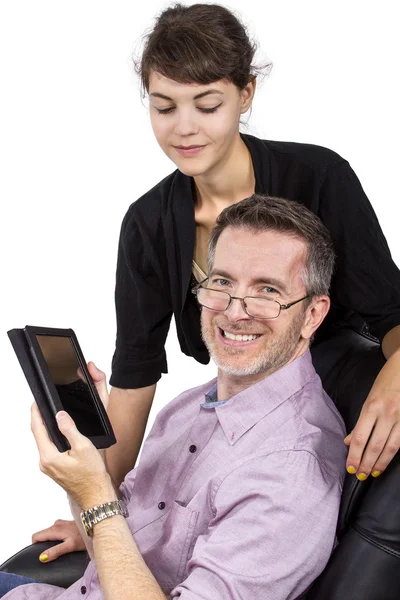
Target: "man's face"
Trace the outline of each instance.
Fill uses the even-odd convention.
[[[287,234],[271,231],[256,233],[244,228],[234,228],[228,227],[222,233],[217,243],[214,262],[206,287],[228,292],[235,297],[256,296],[277,300],[284,305],[306,296],[306,290],[301,276],[304,268],[306,253],[306,246],[304,242]],[[303,328],[306,317],[305,302],[300,302],[287,310],[282,310],[278,318],[265,320],[252,318],[245,311],[241,301],[233,300],[225,312],[217,312],[203,307],[201,319],[203,339],[213,359],[221,370],[234,375],[242,376],[273,372],[294,358],[300,349],[308,346],[308,340],[303,337]]]

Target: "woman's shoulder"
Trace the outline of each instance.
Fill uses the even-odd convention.
[[[347,164],[346,160],[336,152],[326,147],[314,144],[306,143],[284,141],[266,140],[247,134],[243,136],[247,144],[253,147],[255,151],[273,157],[277,163],[297,163],[299,167],[309,168],[325,172],[336,166]]]
[[[193,219],[193,214],[191,178],[176,169],[130,205],[123,219],[121,230],[122,238],[135,238],[139,235],[146,239],[159,241],[170,235],[174,223],[178,223],[179,228],[184,229]],[[185,198],[190,198],[190,202],[184,202]]]
[[[161,215],[164,200],[169,197],[172,188],[176,180],[181,175],[179,171],[175,170],[156,184],[156,185],[146,192],[132,203],[129,207],[125,216],[125,219],[145,219],[149,217],[154,221],[154,218]]]

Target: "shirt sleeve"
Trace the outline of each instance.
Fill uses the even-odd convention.
[[[341,486],[338,478],[324,469],[313,455],[305,451],[283,451],[247,462],[226,477],[214,497],[215,515],[205,534],[198,537],[188,566],[189,570],[187,578],[171,592],[171,597],[185,600],[230,600],[234,598],[250,598],[254,600],[291,600],[300,595],[323,570],[334,547],[336,526],[341,494]]]
[[[122,224],[118,252],[115,295],[117,327],[116,349],[113,357],[110,384],[123,389],[135,389],[156,383],[167,370],[165,343],[172,315],[166,260],[164,239],[160,219],[144,218],[134,204],[128,212]]]
[[[121,500],[128,504],[132,496],[134,485],[136,479],[137,471],[137,467],[133,468],[125,477],[119,488],[119,496]]]
[[[356,175],[347,162],[344,160],[327,171],[321,190],[319,215],[331,234],[336,254],[336,265],[331,287],[332,302],[356,312],[368,323],[371,333],[381,340],[389,330],[400,324],[400,271],[392,259],[388,245],[373,209]]]

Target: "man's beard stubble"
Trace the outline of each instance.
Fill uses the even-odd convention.
[[[242,349],[227,348],[223,356],[219,356],[215,342],[214,327],[213,322],[207,328],[202,321],[201,332],[202,338],[212,358],[219,369],[231,375],[238,376],[257,375],[263,373],[267,375],[277,370],[287,363],[294,355],[300,340],[300,335],[302,327],[304,323],[304,312],[302,311],[279,337],[274,337],[273,333],[266,339],[263,346],[260,351],[259,355],[252,359],[248,365],[240,367],[235,366],[235,356],[242,354],[246,350]],[[245,330],[230,323],[229,329],[237,334],[247,334]]]

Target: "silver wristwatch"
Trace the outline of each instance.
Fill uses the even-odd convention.
[[[115,500],[113,501],[107,502],[86,510],[81,511],[80,515],[82,523],[88,536],[93,536],[93,528],[95,524],[107,518],[117,515],[128,516],[128,512],[124,504],[121,500]]]

